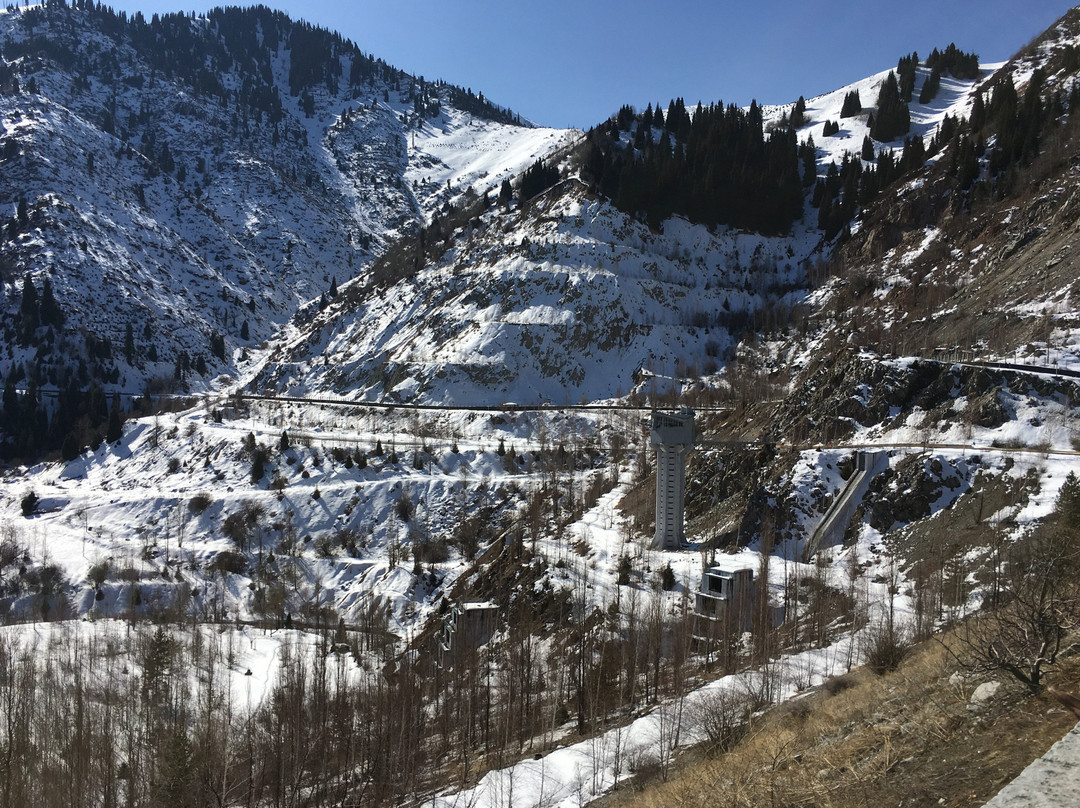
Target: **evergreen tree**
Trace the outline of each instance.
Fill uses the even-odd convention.
[[[632,150],[612,141],[609,127],[591,130],[581,152],[582,176],[592,189],[610,198],[619,209],[639,216],[654,228],[675,212],[702,224],[723,224],[768,232],[787,232],[792,222],[801,215],[804,172],[800,172],[799,147],[793,128],[785,127],[765,136],[762,112],[755,103],[746,111],[732,105],[699,106],[691,120],[679,98],[671,104],[667,131],[670,148],[654,147],[649,128],[638,126]]]
[[[505,209],[509,210],[513,194],[513,190],[509,179],[504,179],[500,187],[500,191],[498,201]]]
[[[1059,492],[1056,508],[1058,517],[1063,528],[1070,531],[1080,531],[1080,480],[1075,472],[1070,471]]]
[[[924,83],[919,96],[919,104],[929,104],[937,95],[940,90],[941,73],[939,69],[934,69]]]
[[[171,174],[176,166],[167,143],[163,143],[158,156],[158,164],[165,173]]]
[[[956,177],[958,186],[962,190],[967,190],[978,177],[980,172],[979,162],[974,141],[969,137],[962,134],[956,147],[953,151],[949,170],[950,174]]]
[[[796,102],[790,117],[790,122],[793,127],[798,128],[804,125],[805,121],[805,117],[806,103],[804,97],[800,96]]]
[[[39,320],[44,325],[62,326],[66,318],[55,297],[50,277],[46,276],[43,282],[43,287],[39,304]]]
[[[899,60],[896,73],[898,77],[898,87],[901,99],[906,103],[910,103],[912,99],[917,74],[917,70],[919,63],[918,54],[913,52],[910,56],[903,57]]]
[[[10,432],[14,431],[17,426],[20,412],[19,397],[16,387],[15,373],[13,368],[6,378],[3,393],[3,408],[5,431]]]
[[[861,112],[863,108],[859,94],[857,90],[853,90],[845,95],[840,114],[841,118],[853,117]]]
[[[519,188],[520,198],[523,203],[533,198],[556,183],[559,178],[558,169],[554,167],[546,167],[542,159],[536,161],[522,176]]]
[[[870,133],[872,138],[879,142],[889,142],[906,133],[910,127],[910,114],[907,104],[902,100],[898,81],[894,72],[890,72],[882,84],[877,101],[877,110],[873,126]]]
[[[871,138],[867,134],[863,141],[861,151],[861,159],[868,161],[873,161],[875,158],[874,146]]]
[[[21,340],[23,345],[30,345],[34,339],[34,334],[40,322],[39,317],[38,293],[29,271],[24,276],[20,308],[21,318]]]
[[[265,474],[266,451],[260,447],[254,450],[253,455],[253,460],[251,478],[252,484],[257,484],[262,480]]]
[[[979,71],[979,59],[976,53],[966,53],[958,49],[953,42],[944,51],[939,51],[935,48],[928,58],[926,64],[928,68],[942,73],[947,71],[956,78],[965,79],[974,79],[978,77]]]
[[[61,447],[61,457],[64,462],[70,462],[76,459],[81,454],[79,443],[73,431],[66,434]]]
[[[817,176],[816,149],[812,136],[809,136],[806,141],[800,147],[799,153],[802,163],[803,181],[802,183],[804,187],[809,187],[815,183]]]
[[[21,313],[24,317],[33,317],[36,323],[38,316],[38,293],[31,275],[28,271],[24,276],[20,309]]]
[[[969,119],[971,131],[978,132],[985,126],[986,119],[985,102],[981,91],[977,90],[972,102],[972,110]]]
[[[209,342],[211,354],[224,362],[226,349],[224,336],[217,331],[213,331],[210,336]]]
[[[126,361],[129,365],[134,362],[135,348],[132,325],[128,323],[125,328],[124,345],[124,352]]]

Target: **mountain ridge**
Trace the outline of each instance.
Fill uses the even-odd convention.
[[[94,761],[124,760],[132,776],[102,778],[150,801],[164,782],[189,796],[228,783],[266,803],[284,781],[315,804],[431,798],[433,804],[504,804],[509,796],[583,803],[642,773],[668,771],[674,755],[710,732],[696,707],[724,690],[741,695],[718,730],[734,740],[740,717],[840,676],[876,651],[972,616],[1028,571],[1024,552],[1057,526],[1076,463],[1077,384],[1054,370],[1079,368],[1072,241],[1080,216],[1075,180],[1080,117],[1073,114],[1076,38],[1067,26],[1014,70],[1019,87],[996,69],[955,82],[943,74],[937,98],[907,108],[916,128],[862,151],[892,70],[800,105],[730,112],[752,148],[784,127],[785,165],[800,169],[803,218],[773,236],[671,216],[656,223],[631,195],[607,199],[583,168],[589,138],[615,158],[674,166],[687,116],[622,112],[590,133],[513,127],[449,105],[450,89],[426,82],[343,98],[347,64],[263,54],[288,126],[271,131],[272,100],[257,123],[209,100],[205,111],[221,153],[146,130],[131,69],[113,66],[127,142],[37,92],[1,96],[4,173],[29,187],[75,164],[78,196],[122,201],[111,218],[56,191],[14,201],[0,253],[10,258],[3,418],[13,433],[48,416],[35,396],[65,338],[42,286],[38,305],[22,271],[38,259],[119,274],[133,305],[161,299],[180,305],[170,343],[207,362],[207,374],[160,360],[161,385],[203,395],[122,421],[99,386],[89,397],[98,422],[60,458],[31,445],[0,483],[0,632],[0,663],[21,658],[12,649],[39,633],[53,646],[87,634],[122,654],[101,669],[127,689],[124,727],[153,727],[141,745],[106,733],[94,743]],[[687,546],[670,551],[651,548],[654,484],[649,411],[695,405],[700,442],[687,458]],[[754,570],[759,615],[785,614],[784,622],[695,647],[692,611],[703,569],[714,562]],[[883,465],[834,541],[806,561],[807,543],[870,447]],[[121,312],[88,375],[117,389],[135,378]],[[68,759],[29,722],[14,780]],[[453,639],[470,602],[496,617],[483,650]],[[67,73],[37,70],[18,79],[47,90]],[[934,69],[902,58],[916,95]],[[117,306],[101,283],[85,286],[105,316]],[[170,275],[170,250],[205,272]],[[891,729],[874,732],[892,778]],[[861,91],[863,111],[841,115],[851,90]],[[140,360],[145,338],[135,320],[130,351]],[[179,87],[151,72],[154,94]],[[225,359],[209,361],[211,326]],[[15,362],[30,378],[17,390]]]

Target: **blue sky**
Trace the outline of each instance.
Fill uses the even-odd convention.
[[[612,115],[624,102],[639,107],[681,96],[687,102],[784,103],[826,92],[891,66],[904,54],[916,49],[922,56],[953,41],[965,50],[978,52],[983,61],[1004,61],[1074,5],[1066,0],[904,0],[886,3],[851,0],[804,2],[708,0],[621,0],[547,0],[381,0],[377,2],[261,0],[297,18],[335,30],[356,42],[362,49],[410,73],[467,86],[543,125],[588,127]],[[204,10],[223,2],[105,1],[114,8],[145,12]]]

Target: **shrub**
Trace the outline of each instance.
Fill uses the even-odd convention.
[[[660,580],[661,586],[664,591],[670,591],[674,589],[676,585],[676,578],[673,570],[669,562],[660,572]]]
[[[229,551],[222,551],[216,555],[208,567],[208,571],[212,573],[216,572],[238,574],[242,574],[246,572],[247,568],[247,560],[242,554]]]
[[[0,541],[0,570],[9,565],[14,564],[17,559],[26,552],[13,537],[9,537]]]
[[[360,550],[366,548],[367,544],[366,536],[358,530],[350,527],[338,529],[333,536],[334,542],[352,556],[356,556]]]
[[[34,490],[30,490],[25,493],[21,500],[21,510],[24,517],[30,517],[36,512],[40,499]]]
[[[249,531],[244,517],[241,513],[237,512],[226,516],[222,522],[221,530],[223,534],[234,542],[242,549],[246,548],[247,543],[249,536]]]
[[[407,523],[411,520],[413,513],[413,504],[407,492],[403,491],[397,501],[395,506],[397,514],[402,521]]]
[[[88,578],[93,585],[99,589],[106,579],[110,569],[110,562],[106,560],[90,566],[88,573]]]
[[[727,751],[734,747],[746,732],[750,706],[748,699],[742,694],[726,688],[717,688],[702,693],[696,702],[699,727],[707,741],[709,754],[715,754]]]
[[[256,484],[262,479],[265,474],[265,464],[267,460],[267,450],[263,447],[259,447],[254,450],[253,455],[251,479],[252,483]]]
[[[436,563],[445,562],[449,557],[449,548],[447,540],[431,540],[430,539],[417,544],[414,549],[414,556],[417,563]]]
[[[845,674],[838,676],[832,676],[824,682],[823,687],[826,693],[831,696],[835,696],[842,692],[855,686],[855,681],[850,675]]]
[[[885,623],[868,636],[866,658],[868,667],[875,673],[880,675],[897,669],[910,650],[910,644],[907,639],[904,632]]]
[[[211,495],[205,492],[199,492],[190,499],[188,506],[190,511],[196,515],[200,515],[206,511],[213,502]]]

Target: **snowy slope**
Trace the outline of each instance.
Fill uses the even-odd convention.
[[[729,231],[714,233],[676,218],[657,234],[589,194],[571,179],[549,191],[522,211],[489,210],[476,225],[454,235],[454,245],[440,261],[359,302],[330,306],[291,342],[270,354],[259,381],[266,388],[299,394],[329,391],[350,398],[488,405],[507,401],[565,403],[611,398],[631,391],[688,384],[692,375],[713,373],[734,351],[736,340],[725,324],[730,319],[745,318],[767,305],[792,305],[804,274],[800,264],[818,244],[815,234],[804,230],[792,238],[772,238]]]
[[[498,123],[452,107],[447,87],[429,91],[442,97],[439,114],[426,119],[415,115],[410,77],[372,78],[358,91],[345,82],[335,90],[321,85],[311,90],[312,111],[289,91],[291,54],[284,40],[272,48],[266,76],[281,102],[283,119],[273,123],[259,112],[245,111],[152,67],[142,45],[103,29],[99,17],[75,8],[37,10],[31,34],[61,53],[75,53],[78,69],[61,60],[24,55],[8,65],[24,88],[36,84],[37,94],[4,95],[0,102],[0,141],[5,145],[0,202],[13,216],[19,199],[26,199],[29,219],[3,244],[5,309],[17,309],[24,270],[30,272],[38,287],[49,277],[73,335],[82,329],[121,347],[127,326],[134,326],[135,356],[115,356],[118,388],[138,393],[154,377],[170,377],[180,352],[207,359],[209,373],[187,377],[191,389],[206,388],[218,373],[235,373],[235,352],[254,349],[283,325],[300,305],[355,276],[393,239],[412,230],[447,200],[471,190],[481,194],[575,133]],[[34,52],[26,11],[0,12],[0,41]],[[243,93],[255,78],[236,64],[219,75],[225,93]],[[209,336],[216,331],[225,337],[223,360],[209,353]],[[192,36],[215,40],[204,19],[191,19]],[[7,358],[20,362],[28,353],[14,352]]]
[[[261,389],[298,395],[324,393],[358,399],[473,404],[572,402],[607,399],[633,391],[686,389],[722,369],[735,354],[743,324],[762,311],[785,311],[807,300],[809,267],[829,256],[807,195],[806,213],[788,237],[764,237],[724,228],[714,231],[674,218],[656,233],[587,193],[571,178],[515,214],[489,210],[453,235],[453,245],[440,260],[413,273],[402,268],[402,280],[361,302],[332,307],[290,335],[270,353],[255,382]],[[830,164],[859,153],[879,88],[889,70],[809,101],[799,139],[816,143],[819,176],[825,176]],[[437,195],[447,176],[501,176],[487,167],[489,140],[481,150],[466,151],[452,134],[435,141],[439,128],[427,125],[409,137],[417,151],[431,156],[424,171],[409,167],[419,192]],[[966,115],[975,82],[945,76],[938,96],[927,105],[912,103],[912,134],[929,139],[946,116]],[[865,111],[843,121],[839,135],[823,137],[825,122],[838,119],[844,96],[859,91]],[[792,111],[789,106],[764,109],[767,126]],[[902,143],[876,144],[877,149],[902,149]],[[982,70],[980,81],[993,74],[996,65]],[[920,67],[916,95],[928,71]],[[536,148],[521,163],[543,154]]]
[[[822,168],[833,162],[840,163],[846,155],[858,156],[864,140],[870,133],[868,120],[875,110],[875,104],[883,82],[893,69],[888,69],[829,93],[806,100],[805,124],[799,128],[799,140],[804,143],[811,136],[818,150],[819,164]],[[1004,64],[982,64],[979,78],[972,80],[958,79],[946,73],[942,76],[940,90],[932,101],[926,104],[918,103],[919,91],[931,72],[923,65],[918,68],[913,100],[909,104],[911,127],[906,137],[920,136],[928,143],[946,116],[967,117],[970,113],[973,89],[996,73]],[[840,115],[845,97],[852,92],[858,92],[863,108],[861,113],[844,119]],[[794,105],[765,108],[766,120],[779,120],[784,113],[790,114]],[[902,150],[903,138],[889,143],[875,142],[875,152],[884,149]],[[839,134],[825,136],[823,128],[830,121],[840,124]]]

